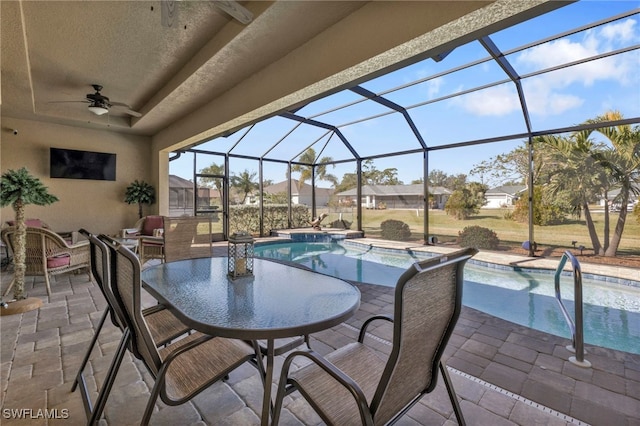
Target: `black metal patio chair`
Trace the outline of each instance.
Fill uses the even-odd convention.
[[[465,421],[447,370],[441,360],[442,355],[460,314],[462,302],[463,270],[466,261],[476,253],[477,249],[465,249],[450,254],[416,263],[406,270],[398,280],[395,291],[394,316],[374,316],[363,324],[357,341],[338,349],[324,357],[312,350],[292,352],[285,360],[281,375],[274,409],[273,424],[278,424],[285,396],[297,389],[328,425],[382,425],[395,422],[426,394],[435,389],[439,369],[441,373],[459,424],[464,425]],[[372,321],[380,319],[393,322],[393,339],[391,352],[386,361],[382,355],[364,344],[367,327]],[[290,372],[292,361],[301,357],[307,358],[311,363],[294,372]]]

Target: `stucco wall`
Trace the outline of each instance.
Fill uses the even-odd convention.
[[[0,171],[3,173],[9,169],[17,169],[24,166],[35,176],[39,178],[60,201],[45,207],[31,205],[26,207],[26,217],[40,218],[57,231],[65,231],[76,230],[83,227],[92,232],[112,234],[125,227],[131,227],[137,219],[137,205],[129,205],[123,202],[126,187],[135,179],[143,179],[158,187],[152,180],[151,150],[149,138],[105,131],[79,128],[3,117],[0,147]],[[108,181],[49,178],[49,147],[112,153],[116,154],[116,181]],[[3,223],[14,218],[13,210],[8,207],[0,210],[0,218]],[[144,208],[144,214],[157,212],[157,205]],[[11,129],[18,129],[18,135],[13,135]]]

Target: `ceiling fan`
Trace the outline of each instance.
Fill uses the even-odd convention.
[[[211,0],[214,6],[232,17],[244,25],[249,24],[253,19],[253,14],[247,9],[242,6],[237,2],[232,0]],[[161,13],[162,25],[166,27],[171,27],[176,20],[177,22],[177,14],[178,10],[176,4],[179,0],[161,0]]]
[[[122,111],[127,114],[135,117],[139,117],[143,116],[139,112],[132,110],[130,106],[124,103],[112,101],[107,97],[100,93],[103,88],[100,84],[91,84],[95,91],[95,93],[90,93],[86,95],[86,99],[82,101],[56,101],[51,103],[78,102],[88,103],[88,110],[96,115],[102,115],[108,113],[111,107],[123,107]]]

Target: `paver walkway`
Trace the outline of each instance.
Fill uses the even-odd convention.
[[[445,355],[468,425],[554,425],[577,424],[610,425],[640,425],[640,356],[601,348],[587,347],[593,368],[583,369],[568,362],[567,340],[513,324],[465,307]],[[70,393],[74,376],[100,316],[106,304],[99,290],[85,274],[69,275],[55,277],[53,296],[48,301],[42,278],[28,278],[28,295],[43,298],[46,302],[40,310],[1,318],[1,336],[0,369],[2,396],[1,425],[82,424],[86,421],[79,392]],[[256,369],[247,364],[234,371],[227,382],[217,383],[189,403],[171,408],[159,403],[151,420],[154,425],[185,425],[194,424],[249,425],[258,424],[261,405],[262,385]],[[126,355],[100,424],[119,425],[138,424],[147,401],[152,380],[142,364]],[[312,346],[321,354],[355,340],[361,322],[370,315],[391,311],[392,288],[357,284],[363,295],[360,309],[348,322],[312,336]],[[456,424],[455,418],[441,380],[435,392],[425,397],[398,423],[404,425]],[[93,353],[87,375],[89,387],[95,390],[101,382],[120,338],[120,331],[109,324],[101,334],[98,347]],[[281,425],[316,425],[322,422],[301,397],[295,394],[287,397]],[[371,335],[366,342],[382,352],[388,353],[391,330],[386,323],[370,329]],[[10,277],[2,273],[2,289],[8,285]],[[18,420],[18,414],[30,418]],[[277,364],[281,364],[283,357],[278,357]],[[59,417],[47,420],[46,415]]]

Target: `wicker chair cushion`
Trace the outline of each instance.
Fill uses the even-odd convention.
[[[163,216],[147,216],[144,221],[142,231],[141,230],[142,235],[153,236],[154,234],[154,230],[163,228]]]
[[[58,268],[63,266],[67,266],[69,265],[71,260],[71,256],[68,254],[63,254],[59,255],[53,256],[47,258],[47,268],[49,269]]]

